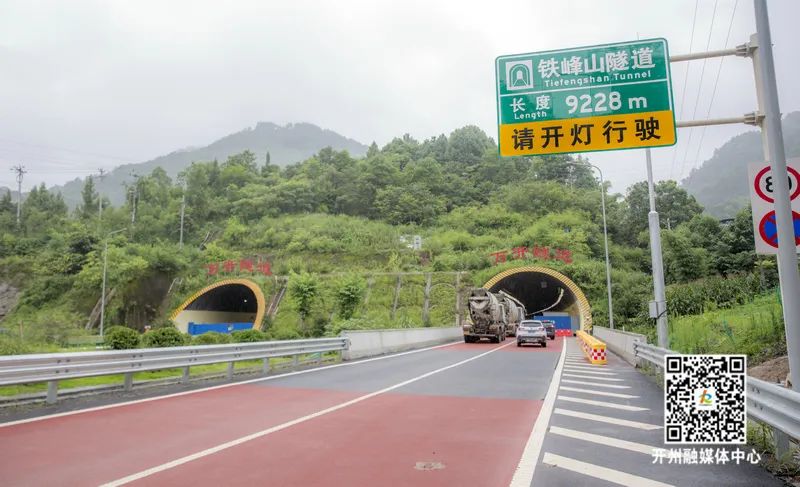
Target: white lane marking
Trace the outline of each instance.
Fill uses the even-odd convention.
[[[556,414],[601,422],[645,430],[650,430],[661,429],[663,426],[621,419],[617,418],[570,410],[555,408],[554,413]]]
[[[273,380],[346,366],[352,366],[380,360],[389,359],[406,355],[452,346],[464,342],[460,340],[455,342],[389,355],[382,356],[361,360],[336,364],[277,375],[246,380],[175,393],[159,396],[134,400],[77,410],[51,414],[4,423],[0,423],[0,428],[21,424],[62,417],[108,409],[166,399],[204,392],[258,382]]]
[[[646,411],[650,409],[641,407],[608,402],[604,401],[600,401],[578,398],[570,396],[563,396],[559,395],[558,399],[563,401],[586,404],[600,407],[604,407],[628,411]]]
[[[580,374],[564,372],[562,376],[569,377],[574,377],[578,378],[596,380],[612,382],[623,382],[625,379],[612,378],[602,377],[589,375],[585,373],[581,372]]]
[[[565,457],[546,452],[543,459],[543,463],[562,468],[599,479],[625,486],[634,487],[673,487],[672,485],[627,473]]]
[[[608,372],[602,371],[595,369],[594,370],[581,367],[565,366],[564,369],[565,372],[583,373],[588,374],[603,376],[616,376],[617,374],[612,372]]]
[[[572,438],[599,444],[603,446],[610,446],[628,450],[648,455],[652,455],[653,450],[659,447],[618,439],[611,437],[598,435],[585,432],[554,426],[550,426],[550,432],[556,434]]]
[[[436,374],[478,359],[513,344],[514,341],[469,358],[420,375],[393,385],[316,412],[230,441],[215,446],[127,476],[104,484],[100,487],[111,487],[120,486],[213,454],[290,427],[342,409],[356,404],[377,396],[405,386]]]
[[[553,375],[550,386],[544,400],[538,416],[536,420],[512,479],[509,487],[530,487],[538,460],[550,420],[558,390],[566,352],[566,341],[564,341],[560,358]]]
[[[608,392],[589,389],[571,387],[562,385],[560,388],[562,390],[598,395],[610,397],[615,397],[629,399],[638,398],[641,396]]]
[[[584,381],[569,379],[562,379],[561,382],[573,384],[580,384],[593,386],[598,387],[610,388],[619,389],[629,389],[631,386],[625,386],[609,384],[602,384],[594,382]]]

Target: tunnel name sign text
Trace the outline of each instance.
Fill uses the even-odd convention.
[[[674,145],[676,134],[667,42],[664,38],[643,40],[562,50],[503,56],[498,57],[495,64],[498,119],[499,152],[501,156],[516,156],[597,151]]]

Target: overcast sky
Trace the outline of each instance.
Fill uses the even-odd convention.
[[[723,48],[736,0],[700,0],[693,39],[691,35],[695,1],[596,0],[460,1],[240,1],[0,1],[0,185],[15,185],[11,166],[21,161],[31,172],[25,176],[25,189],[36,183],[55,184],[123,163],[144,161],[183,147],[203,145],[261,121],[314,123],[360,141],[381,145],[406,132],[421,140],[472,123],[496,138],[494,59],[498,55],[545,50],[652,37],[666,37],[672,54]],[[677,119],[734,116],[756,109],[751,63],[744,58],[725,58],[713,104],[711,98],[720,59],[673,64],[672,76]],[[795,50],[800,44],[800,1],[769,0],[781,108],[784,113],[800,109],[800,57]],[[653,150],[657,179],[684,177],[728,138],[751,127],[733,125],[680,131],[677,147]],[[643,150],[588,154],[589,159],[602,167],[618,192],[646,176]],[[728,45],[743,44],[755,29],[752,0],[738,0]]]

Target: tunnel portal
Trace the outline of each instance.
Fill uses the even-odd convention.
[[[185,333],[198,334],[208,331],[215,331],[228,332],[235,330],[253,328],[260,328],[265,311],[265,301],[263,293],[257,283],[244,279],[231,279],[217,282],[200,290],[187,300],[173,312],[171,318],[176,324],[179,330]]]
[[[589,303],[581,289],[567,276],[559,272],[549,268],[537,266],[526,266],[506,270],[498,274],[485,283],[483,287],[492,292],[504,291],[519,300],[525,306],[528,317],[534,313],[538,315],[561,315],[568,316],[572,319],[573,329],[591,330],[592,323],[591,310]]]

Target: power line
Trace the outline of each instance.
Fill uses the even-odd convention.
[[[723,62],[726,57],[722,57],[718,67],[710,100],[706,114],[706,119],[710,118],[710,115],[716,92],[721,72]],[[725,41],[724,50],[728,47],[731,32],[738,3],[738,0],[735,0]],[[700,140],[694,161],[694,165],[697,166],[704,137],[707,126],[703,126],[701,133]]]
[[[103,158],[118,159],[116,160],[132,163],[138,162],[131,159],[130,158],[101,153],[80,150],[42,144],[35,144],[4,138],[0,138],[0,141],[26,146],[59,151],[66,152],[71,152],[83,156],[88,155]]]
[[[701,69],[701,75],[698,84],[698,89],[692,116],[691,120],[694,120],[699,102],[700,95],[702,91],[702,85],[705,69],[707,62],[707,58],[704,58]],[[713,31],[713,27],[715,22],[718,0],[715,0],[714,7],[713,6],[712,16],[706,47],[706,51],[709,51]],[[688,158],[688,154],[690,147],[693,130],[692,126],[689,133],[686,149],[679,174],[680,179],[683,175],[685,165]]]
[[[678,114],[679,119],[683,113],[683,109],[686,96],[686,91],[688,79],[688,75],[690,70],[691,61],[686,62],[686,68],[682,92],[681,102]],[[689,54],[692,53],[696,22],[699,3],[699,0],[696,0],[693,17],[691,33],[690,37]],[[670,171],[670,180],[673,176],[675,163],[677,158],[678,149],[676,145],[673,152],[673,156]]]

